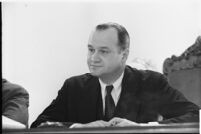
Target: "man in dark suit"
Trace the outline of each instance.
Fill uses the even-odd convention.
[[[198,112],[199,108],[194,104],[185,99],[185,97],[179,92],[169,86],[163,75],[152,71],[141,71],[130,67],[125,64],[129,53],[129,47],[130,41],[128,33],[124,27],[115,23],[106,23],[104,24],[97,25],[95,29],[90,36],[88,44],[88,60],[87,60],[90,72],[86,74],[67,79],[59,92],[57,97],[39,116],[32,124],[31,127],[67,126],[71,128],[82,127],[95,127],[118,126],[138,125],[140,123],[156,122],[161,123],[192,122],[199,122]]]

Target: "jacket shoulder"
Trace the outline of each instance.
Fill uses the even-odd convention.
[[[76,86],[83,87],[92,79],[96,78],[96,77],[91,75],[90,73],[88,73],[84,74],[75,76],[73,76],[65,80],[64,84],[72,85]]]
[[[147,89],[147,88],[150,89],[159,89],[157,88],[163,86],[167,85],[168,81],[167,83],[167,78],[162,74],[161,73],[150,70],[141,70],[130,67],[128,67],[129,72],[134,76],[135,75],[137,75],[137,78],[140,80],[138,80],[141,84],[141,86]]]
[[[134,75],[138,75],[142,80],[157,79],[165,78],[164,75],[158,72],[150,70],[144,70],[133,68],[129,66],[127,66],[127,70],[130,70],[128,71]]]
[[[158,72],[157,72],[150,70],[139,70],[139,71],[141,75],[143,80],[157,80],[164,79],[165,81],[166,77],[164,77],[164,75]]]

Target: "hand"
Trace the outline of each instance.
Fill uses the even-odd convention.
[[[109,123],[102,120],[97,120],[99,121],[96,121],[84,124],[78,123],[76,123],[70,126],[70,128],[81,128],[94,127],[108,127],[110,124]]]
[[[37,127],[41,128],[54,127],[63,127],[64,125],[60,122],[53,122],[47,121],[42,123]]]
[[[140,125],[138,123],[134,122],[131,121],[123,118],[115,117],[109,121],[110,126],[124,127],[125,126],[135,126]]]

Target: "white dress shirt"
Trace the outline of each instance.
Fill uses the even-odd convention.
[[[124,71],[119,78],[112,84],[110,84],[114,86],[112,87],[114,87],[111,93],[112,97],[114,101],[115,105],[116,106],[118,102],[122,88],[121,85],[124,74]],[[104,112],[105,110],[105,103],[106,89],[105,91],[106,86],[108,86],[107,84],[103,83],[104,82],[99,79],[99,81],[101,88],[102,99],[103,105],[103,113],[106,113]]]

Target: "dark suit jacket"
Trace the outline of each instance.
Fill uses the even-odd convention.
[[[132,68],[126,65],[124,76],[122,82],[122,91],[118,102],[115,111],[115,117],[120,117],[125,118],[132,121],[140,123],[144,123],[152,121],[157,121],[159,115],[163,116],[164,120],[159,123],[184,122],[199,122],[199,107],[185,99],[185,98],[181,93],[174,89],[169,86],[165,78],[160,74],[155,72],[149,71],[140,71]],[[59,92],[57,97],[39,116],[36,120],[30,127],[37,127],[41,122],[50,121],[55,121],[62,122],[68,126],[74,123],[88,123],[94,121],[103,119],[102,101],[101,94],[101,88],[97,77],[95,77],[90,74],[85,74],[80,76],[76,76],[66,80],[63,86]]]
[[[20,122],[25,125],[28,126],[28,113],[29,99],[29,95],[27,91],[22,87],[16,84],[11,83],[8,81],[4,79],[2,79],[2,115],[6,116],[7,117],[16,121]]]

